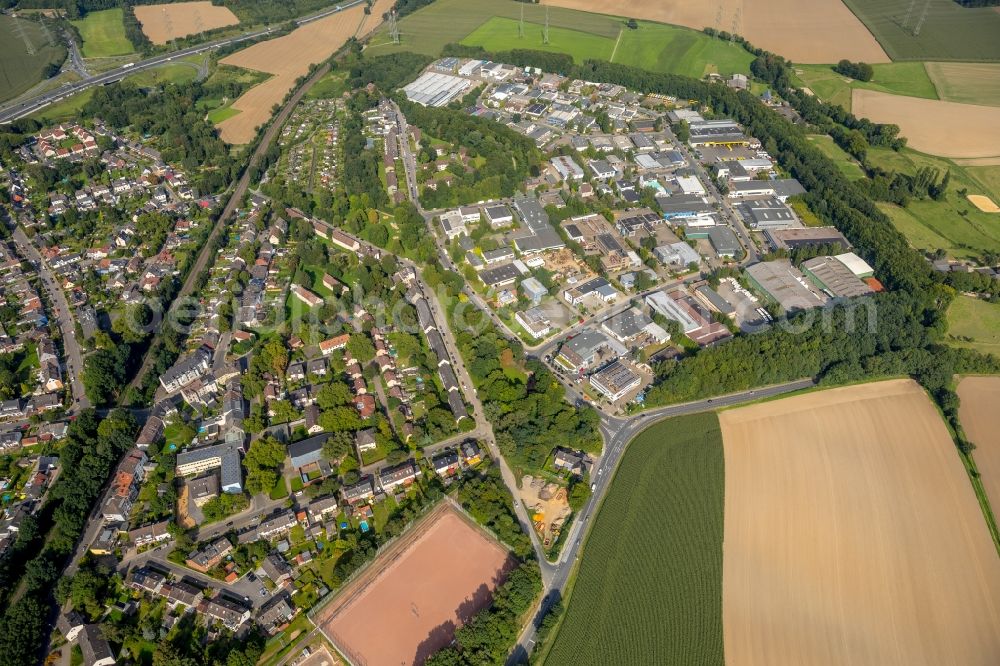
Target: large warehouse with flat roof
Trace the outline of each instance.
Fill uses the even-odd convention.
[[[746,268],[745,273],[752,285],[760,292],[778,304],[787,312],[810,309],[821,306],[829,300],[826,295],[810,287],[802,273],[785,258],[773,261],[757,263]]]
[[[446,105],[459,96],[470,87],[471,82],[467,79],[438,72],[427,72],[403,88],[408,99],[425,106],[439,107]]]
[[[866,295],[873,292],[872,288],[855,275],[850,268],[837,258],[827,256],[825,257],[817,257],[806,261],[801,264],[802,271],[816,286],[834,297],[843,297],[847,298]]]

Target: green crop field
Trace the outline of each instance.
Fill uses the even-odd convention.
[[[1000,63],[955,63],[927,62],[926,71],[936,88],[941,99],[962,103],[1000,106]]]
[[[898,152],[882,148],[871,148],[867,155],[871,163],[884,169],[913,174],[919,167],[928,166],[938,169],[941,174],[951,170],[951,178],[946,198],[941,201],[925,200],[911,201],[905,210],[889,206],[882,207],[914,247],[921,249],[944,249],[954,258],[979,258],[985,253],[1000,253],[1000,215],[981,212],[957,191],[965,189],[968,194],[982,194],[990,197],[995,201],[1000,201],[1000,167],[962,167],[949,160],[925,154],[906,148]]]
[[[44,70],[50,63],[61,64],[66,57],[66,50],[57,40],[52,29],[47,29],[38,22],[14,18],[7,15],[0,15],[0,101],[11,99],[23,93],[42,80]]]
[[[850,111],[852,107],[851,97],[853,88],[860,88],[895,94],[932,99],[938,99],[938,93],[922,62],[900,62],[872,65],[875,73],[872,81],[866,82],[852,80],[833,71],[832,67],[827,65],[795,65],[795,71],[799,85],[807,87],[822,100],[840,105]]]
[[[497,17],[518,20],[523,9],[525,22],[540,24],[545,23],[545,9],[537,5],[517,2],[513,0],[438,0],[399,20],[400,44],[395,46],[390,41],[387,27],[383,26],[371,39],[367,51],[374,55],[398,51],[412,51],[437,56],[446,43],[458,43],[492,18]],[[588,13],[554,7],[549,7],[549,27],[581,31],[615,40],[623,23],[619,20],[605,15]]]
[[[640,22],[637,30],[624,30],[613,61],[619,63],[659,72],[679,74],[699,78],[708,73],[727,75],[738,72],[747,73],[754,57],[743,48],[730,42],[711,38],[697,31],[658,23]]]
[[[578,64],[589,58],[610,59],[615,46],[615,40],[590,33],[563,28],[549,27],[549,41],[546,45],[543,39],[544,25],[525,22],[523,38],[518,36],[519,21],[494,16],[466,37],[461,40],[462,44],[482,47],[488,51],[502,51],[519,48],[570,54]]]
[[[992,303],[960,294],[951,304],[947,313],[949,344],[956,346],[971,348],[984,353],[990,353],[1000,356],[1000,304]]]
[[[527,49],[567,53],[579,62],[589,58],[605,59],[654,71],[683,74],[699,78],[710,71],[725,74],[748,71],[753,57],[741,47],[708,36],[690,29],[650,22],[640,22],[637,30],[627,29],[624,18],[553,7],[549,7],[549,44],[544,44],[542,36],[546,10],[540,6],[506,0],[440,0],[399,20],[401,44],[391,44],[386,27],[382,29],[371,40],[368,52],[375,55],[390,52],[408,50],[438,56],[446,43],[460,43],[482,47],[491,51]],[[518,25],[523,8],[525,25],[524,36],[519,36]]]
[[[83,19],[72,21],[73,25],[78,29],[82,38],[82,52],[85,58],[99,58],[129,54],[133,52],[134,48],[130,41],[126,38],[123,23],[123,10],[119,8],[90,12]]]
[[[928,11],[918,36],[912,35],[923,11],[924,1],[914,3],[910,0],[844,0],[845,4],[868,28],[893,60],[947,60],[992,61],[1000,60],[1000,13],[994,8],[963,8],[953,0],[929,0]],[[906,28],[902,27],[911,6],[913,10]]]
[[[713,412],[676,418],[649,427],[630,444],[588,537],[578,576],[562,625],[545,663],[549,666],[596,664],[723,664],[722,612],[722,561],[724,478],[723,446],[717,417]]]
[[[816,145],[826,156],[830,158],[843,173],[848,177],[852,179],[865,177],[865,173],[859,164],[848,154],[836,144],[830,136],[826,135],[809,135],[808,139]]]
[[[241,111],[230,106],[224,106],[212,110],[208,112],[207,117],[210,122],[217,125],[227,119],[238,115]]]

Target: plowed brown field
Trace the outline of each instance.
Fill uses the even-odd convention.
[[[744,36],[754,45],[782,55],[800,63],[832,63],[844,58],[872,63],[890,62],[888,56],[865,26],[840,0],[721,0],[717,2],[701,2],[693,0],[637,0],[628,4],[617,0],[541,0],[545,4],[580,10],[656,21],[689,27],[699,31],[708,26],[731,32]]]
[[[937,156],[956,158],[979,158],[1000,156],[1000,107],[968,104],[903,96],[864,89],[854,88],[852,96],[853,112],[856,116],[866,118],[879,123],[891,123],[899,126],[901,135],[907,138],[909,147]]]
[[[351,36],[369,34],[381,21],[381,16],[392,6],[392,0],[377,0],[369,16],[364,15],[362,6],[358,5],[304,25],[285,36],[252,45],[223,59],[222,63],[273,74],[271,78],[247,91],[231,105],[240,112],[218,124],[222,139],[231,144],[244,144],[253,139],[257,127],[265,123],[272,116],[272,107],[280,102],[294,85],[296,79],[306,73],[311,65],[325,60],[342,47]]]
[[[890,666],[990,666],[1000,662],[1000,562],[968,478],[940,415],[922,389],[911,380],[895,380],[801,395],[720,413],[725,455],[725,507],[723,581],[724,646],[727,666],[797,664],[840,666],[847,664]]]
[[[207,1],[201,1],[148,5],[135,5],[134,10],[135,16],[142,26],[143,33],[156,45],[166,44],[169,40],[239,23],[238,19],[229,8],[214,5]]]
[[[981,480],[995,515],[1000,509],[1000,377],[966,377],[961,380],[957,389],[961,404],[959,414],[961,423],[967,437],[976,447],[973,456],[981,476]]]

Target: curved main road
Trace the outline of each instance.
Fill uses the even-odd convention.
[[[98,85],[104,85],[118,81],[133,73],[161,66],[177,59],[264,36],[276,31],[274,26],[256,30],[155,56],[135,63],[127,67],[120,67],[110,71],[87,77],[77,82],[66,84],[57,89],[46,92],[26,100],[17,101],[0,107],[0,123],[7,123],[29,115],[51,104]],[[349,0],[315,14],[295,20],[296,24],[300,26],[363,3],[365,0]]]
[[[567,540],[558,560],[554,562],[543,560],[539,562],[545,583],[542,603],[534,618],[525,628],[508,660],[508,665],[527,663],[528,657],[534,647],[537,628],[551,606],[565,594],[566,583],[579,556],[583,541],[582,535],[610,486],[614,472],[629,442],[644,429],[656,422],[667,418],[727,407],[813,387],[815,383],[811,378],[750,390],[709,399],[652,409],[631,417],[617,418],[601,414],[600,430],[604,441],[603,455],[593,469],[591,478],[594,488],[590,498],[581,511],[575,515]]]

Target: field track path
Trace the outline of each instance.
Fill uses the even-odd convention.
[[[612,52],[609,58],[609,62],[614,62],[615,55],[619,46],[624,29],[620,29]]]

